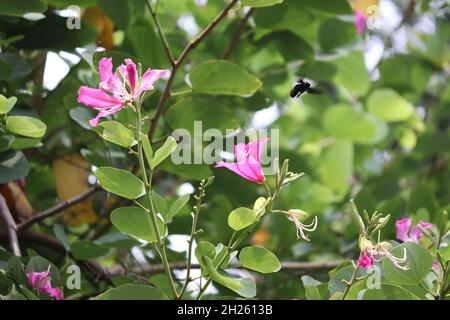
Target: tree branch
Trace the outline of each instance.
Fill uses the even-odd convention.
[[[150,3],[150,0],[148,0],[146,3],[152,16],[157,29],[159,35],[163,43],[163,46],[165,50],[171,65],[173,67],[175,63],[175,59],[173,53],[169,44],[163,32],[159,19],[155,9],[154,11]]]
[[[176,75],[180,67],[187,57],[191,51],[197,47],[199,43],[207,37],[210,33],[228,13],[232,7],[236,4],[238,0],[232,0],[209,24],[206,28],[191,41],[184,49],[177,60],[174,62],[169,80],[168,81],[159,101],[158,105],[152,118],[150,128],[148,133],[148,137],[151,142],[156,129],[158,121],[161,115],[167,100],[170,96],[173,83]]]
[[[86,191],[72,198],[62,202],[57,205],[42,212],[33,215],[28,219],[18,225],[18,230],[22,231],[28,228],[35,223],[56,215],[68,208],[77,204],[83,201],[90,196],[101,189],[97,184]]]
[[[5,223],[6,228],[8,235],[9,242],[11,249],[12,253],[16,256],[21,256],[21,255],[17,234],[17,230],[18,230],[15,222],[12,216],[5,199],[1,193],[0,196],[0,214],[2,217]]]
[[[223,56],[223,59],[228,59],[231,53],[236,47],[240,39],[242,33],[244,29],[247,22],[254,11],[254,8],[251,8],[245,15],[242,19],[230,43]]]
[[[281,271],[300,271],[323,270],[332,269],[336,267],[342,263],[342,261],[336,261],[312,262],[281,262]],[[134,270],[131,271],[138,274],[140,273],[153,274],[160,273],[164,271],[162,264],[158,264],[154,265],[150,265]],[[170,268],[173,270],[181,270],[187,268],[187,262],[182,261],[178,262],[174,262],[170,263]],[[122,275],[125,271],[119,266],[109,269],[109,273],[112,275]],[[192,264],[190,269],[200,269],[200,264]],[[236,269],[241,268],[241,265],[233,264],[228,267]]]
[[[48,235],[27,230],[28,231],[19,231],[18,235],[22,242],[29,243],[35,245],[42,246],[57,252],[61,254],[66,254],[66,251],[63,245],[57,239],[53,237]],[[96,262],[92,260],[86,260],[80,261],[76,260],[73,256],[71,256],[82,268],[90,272],[94,276],[94,280],[98,281],[100,279],[104,280],[107,283],[112,286],[114,286],[108,272]],[[8,235],[2,230],[0,230],[0,243],[7,241]]]

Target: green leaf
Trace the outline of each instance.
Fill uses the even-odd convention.
[[[278,4],[282,3],[285,0],[242,0],[242,5],[256,8],[272,6]]]
[[[34,12],[38,13],[42,13],[47,10],[47,6],[42,2],[38,0],[2,0],[0,3],[0,11],[2,15],[12,16],[16,16],[20,17],[27,13]]]
[[[406,242],[394,248],[390,251],[395,257],[403,257],[404,249],[406,250],[406,262],[409,266],[409,270],[402,270],[393,265],[388,259],[384,259],[383,266],[383,274],[385,279],[390,283],[405,285],[406,284],[417,284],[424,280],[424,279],[431,270],[434,259],[428,250],[413,242]]]
[[[27,277],[22,263],[20,257],[13,256],[7,260],[6,271],[8,271],[13,277],[15,281],[19,284],[25,284],[27,281]]]
[[[214,101],[195,97],[190,97],[178,101],[168,109],[165,118],[170,127],[174,129],[186,129],[192,134],[194,134],[194,121],[201,125],[201,130],[207,130],[212,128],[220,130],[224,133],[226,129],[231,129],[233,130],[239,128],[239,122],[229,109]]]
[[[302,276],[301,279],[304,285],[306,298],[309,300],[322,300],[326,299],[327,293],[327,285],[320,282],[309,276]]]
[[[126,284],[106,291],[95,298],[97,300],[168,300],[168,297],[159,290],[153,287],[145,285],[139,284]]]
[[[324,129],[329,133],[339,138],[350,139],[357,143],[368,144],[373,144],[379,142],[386,136],[387,132],[386,125],[372,116],[366,113],[359,112],[344,104],[341,104],[331,107],[327,110],[322,120]]]
[[[251,278],[234,278],[220,274],[215,268],[210,258],[204,256],[202,259],[209,276],[210,276],[212,280],[224,286],[237,293],[243,297],[248,298],[253,298],[256,294],[256,288],[255,284]]]
[[[139,207],[122,207],[114,210],[111,214],[110,218],[112,223],[117,229],[123,233],[138,239],[140,240],[144,240],[151,243],[157,242],[157,237],[151,220],[150,213]],[[162,234],[164,227],[164,222],[157,217],[158,228]]]
[[[195,255],[200,264],[203,270],[204,268],[205,270],[205,265],[203,261],[203,257],[207,257],[212,260],[213,260],[216,254],[216,249],[214,245],[209,242],[205,241],[200,241],[197,245],[195,249]]]
[[[154,153],[154,156],[150,164],[151,169],[153,169],[156,167],[163,161],[172,154],[172,152],[176,149],[177,145],[176,141],[173,137],[169,136],[166,140],[164,144]]]
[[[255,211],[244,207],[239,207],[231,212],[228,217],[228,225],[233,229],[237,231],[245,228],[249,226],[255,222],[257,218]]]
[[[354,146],[349,140],[337,140],[335,143],[326,149],[322,158],[322,162],[319,168],[323,182],[333,190],[338,197],[342,197],[345,196],[350,188],[350,183],[354,168]]]
[[[112,120],[110,121],[106,121],[102,122],[97,126],[104,129],[100,132],[100,136],[104,139],[111,142],[121,146],[127,148],[131,147],[135,141],[133,132],[124,126],[124,125],[117,121]]]
[[[342,46],[347,45],[353,41],[356,37],[356,29],[353,23],[345,22],[338,19],[332,18],[324,21],[320,26],[318,35],[321,48],[325,51],[331,51],[331,50]]]
[[[161,214],[165,221],[171,220],[168,217],[168,206],[166,200],[158,194],[156,192],[152,191],[151,195],[153,200],[154,205],[157,212],[157,213]]]
[[[28,162],[22,152],[18,151],[8,151],[0,153],[0,184],[15,180],[16,180],[27,175],[29,171],[29,167]]]
[[[151,144],[147,135],[140,133],[141,137],[141,141],[144,152],[148,165],[150,166],[153,156],[153,152]]]
[[[189,77],[193,91],[210,94],[223,95],[249,96],[254,94],[261,88],[262,82],[256,77],[247,72],[245,69],[234,63],[224,60],[209,60],[198,65],[193,68],[189,75]]]
[[[367,105],[368,111],[382,120],[389,122],[404,121],[410,118],[414,113],[414,107],[406,100],[395,91],[387,88],[378,89],[371,93],[367,100]]]
[[[91,130],[92,128],[89,123],[90,119],[94,118],[94,113],[89,109],[85,107],[74,107],[76,108],[72,108],[69,112],[70,117],[75,121],[82,127],[87,130]]]
[[[188,194],[187,194],[180,197],[171,204],[173,205],[170,206],[168,218],[169,220],[171,219],[179,213],[184,206],[188,203],[190,199],[190,195]]]
[[[108,167],[101,167],[96,170],[95,174],[102,188],[109,192],[123,197],[129,199],[136,199],[140,197],[145,194],[145,187],[143,182],[138,178],[131,173],[125,170]]]
[[[0,114],[5,114],[7,113],[13,108],[17,101],[17,98],[15,97],[6,98],[6,97],[0,94]]]
[[[11,149],[16,150],[21,150],[31,148],[37,148],[43,146],[43,144],[40,139],[31,138],[15,137],[11,145]]]
[[[71,246],[71,251],[76,260],[85,260],[97,258],[105,255],[109,252],[108,248],[101,246],[93,242],[85,240],[81,240],[74,242]]]
[[[70,244],[67,238],[64,228],[65,227],[59,224],[55,224],[53,228],[53,231],[55,235],[58,239],[63,245],[67,252],[71,250]]]
[[[369,289],[365,290],[362,299],[365,300],[417,300],[408,291],[400,287],[388,284],[380,284],[380,288],[374,289]]]
[[[358,96],[364,96],[370,87],[370,81],[369,74],[365,65],[363,52],[359,51],[352,51],[343,55],[339,55],[335,60],[329,61],[337,68],[337,72],[332,81],[339,86],[343,86],[351,95]]]
[[[273,253],[266,249],[262,247],[246,247],[241,250],[239,256],[239,260],[242,266],[246,268],[251,269],[263,273],[270,273],[279,271],[281,269],[281,265],[277,257]]]
[[[40,138],[44,136],[47,128],[45,124],[41,121],[35,118],[26,116],[9,116],[6,120],[6,124],[7,130],[15,134],[33,138]]]
[[[110,17],[117,26],[123,30],[125,30],[129,23],[130,12],[128,2],[120,0],[97,0],[100,7],[104,13]]]

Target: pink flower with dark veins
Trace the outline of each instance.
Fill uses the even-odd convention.
[[[123,108],[131,105],[136,100],[138,100],[145,91],[153,90],[156,81],[166,74],[166,70],[147,70],[141,77],[135,63],[130,59],[125,59],[125,64],[120,65],[113,74],[113,69],[112,58],[102,58],[99,62],[99,73],[101,82],[98,88],[93,88],[82,86],[79,91],[78,102],[94,108],[99,112],[95,118],[89,121],[90,125],[94,127],[98,125],[99,119],[115,113]]]
[[[234,154],[236,159],[235,163],[220,162],[214,167],[224,167],[232,171],[237,174],[246,179],[254,182],[261,183],[265,181],[265,177],[262,171],[260,159],[264,144],[270,139],[268,138],[264,138],[259,140],[254,140],[247,144],[242,143],[238,144],[234,147]]]
[[[59,288],[53,288],[50,281],[51,279],[51,275],[50,271],[38,272],[30,271],[26,273],[28,280],[28,284],[40,292],[44,293],[53,298],[57,300],[61,300],[63,299],[61,291]]]

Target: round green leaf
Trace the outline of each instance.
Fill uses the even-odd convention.
[[[246,268],[251,269],[263,273],[270,273],[279,271],[281,269],[281,265],[277,257],[273,253],[266,249],[262,247],[246,247],[241,250],[239,256],[239,260],[242,266]]]
[[[231,228],[237,231],[245,228],[249,226],[255,222],[257,217],[255,211],[244,207],[241,207],[234,210],[229,214],[228,219],[228,223]]]
[[[318,35],[321,48],[325,51],[329,51],[338,47],[351,43],[356,37],[356,31],[355,27],[352,23],[333,18],[324,21],[320,26]]]
[[[15,97],[6,98],[6,97],[0,94],[0,114],[5,114],[7,113],[13,108],[17,101],[17,98]]]
[[[392,283],[405,285],[410,284],[418,284],[424,279],[431,270],[434,259],[430,252],[418,244],[411,242],[407,242],[398,246],[391,250],[392,254],[397,257],[403,257],[404,249],[406,249],[406,262],[409,266],[409,270],[402,270],[393,265],[388,259],[384,259],[383,266],[383,273],[384,277],[388,282]]]
[[[41,121],[35,118],[26,116],[9,116],[6,120],[6,124],[7,130],[15,134],[33,138],[40,138],[44,136],[46,131],[46,125]]]
[[[227,95],[248,96],[252,95],[261,88],[262,82],[256,77],[247,72],[246,70],[238,65],[228,61],[222,60],[211,60],[202,63],[194,67],[189,76],[193,91],[204,93],[222,95]]]
[[[101,167],[96,170],[95,174],[102,188],[109,192],[123,197],[129,199],[135,199],[140,197],[145,194],[145,187],[143,182],[138,178],[131,173],[125,170],[108,167]]]
[[[369,289],[365,290],[362,299],[365,300],[416,300],[413,295],[406,290],[400,287],[388,284],[381,284],[379,288],[373,289]]]
[[[323,118],[323,125],[325,130],[329,133],[339,138],[343,138],[352,140],[355,142],[365,144],[372,144],[381,141],[385,136],[387,132],[386,125],[369,114],[359,112],[346,105],[336,105],[338,106],[333,106],[328,109]]]
[[[96,297],[96,300],[166,300],[169,298],[156,288],[150,286],[138,284],[127,284],[109,290]]]
[[[111,214],[110,218],[112,223],[117,229],[123,233],[138,239],[146,241],[152,243],[157,242],[157,237],[151,220],[150,213],[139,207],[122,207],[114,210]],[[161,233],[164,227],[164,223],[157,217],[158,228]]]
[[[117,121],[112,120],[110,121],[105,121],[100,123],[97,127],[104,128],[100,134],[102,138],[106,140],[126,148],[128,148],[133,145],[134,140],[134,136],[133,132],[124,126],[124,125]]]
[[[395,91],[391,89],[378,89],[370,94],[367,100],[367,107],[369,112],[381,119],[388,122],[403,121],[409,119],[413,115],[414,111],[414,107],[406,100]]]
[[[253,298],[256,294],[256,288],[255,284],[251,278],[234,278],[223,274],[218,272],[214,266],[212,262],[208,257],[204,256],[202,259],[205,265],[207,271],[212,280],[224,286],[237,293],[243,297],[248,298]]]

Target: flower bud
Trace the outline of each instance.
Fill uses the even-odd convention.
[[[367,250],[371,250],[373,247],[373,245],[370,240],[369,240],[362,235],[360,235],[359,240],[359,247],[362,252],[366,251]]]

